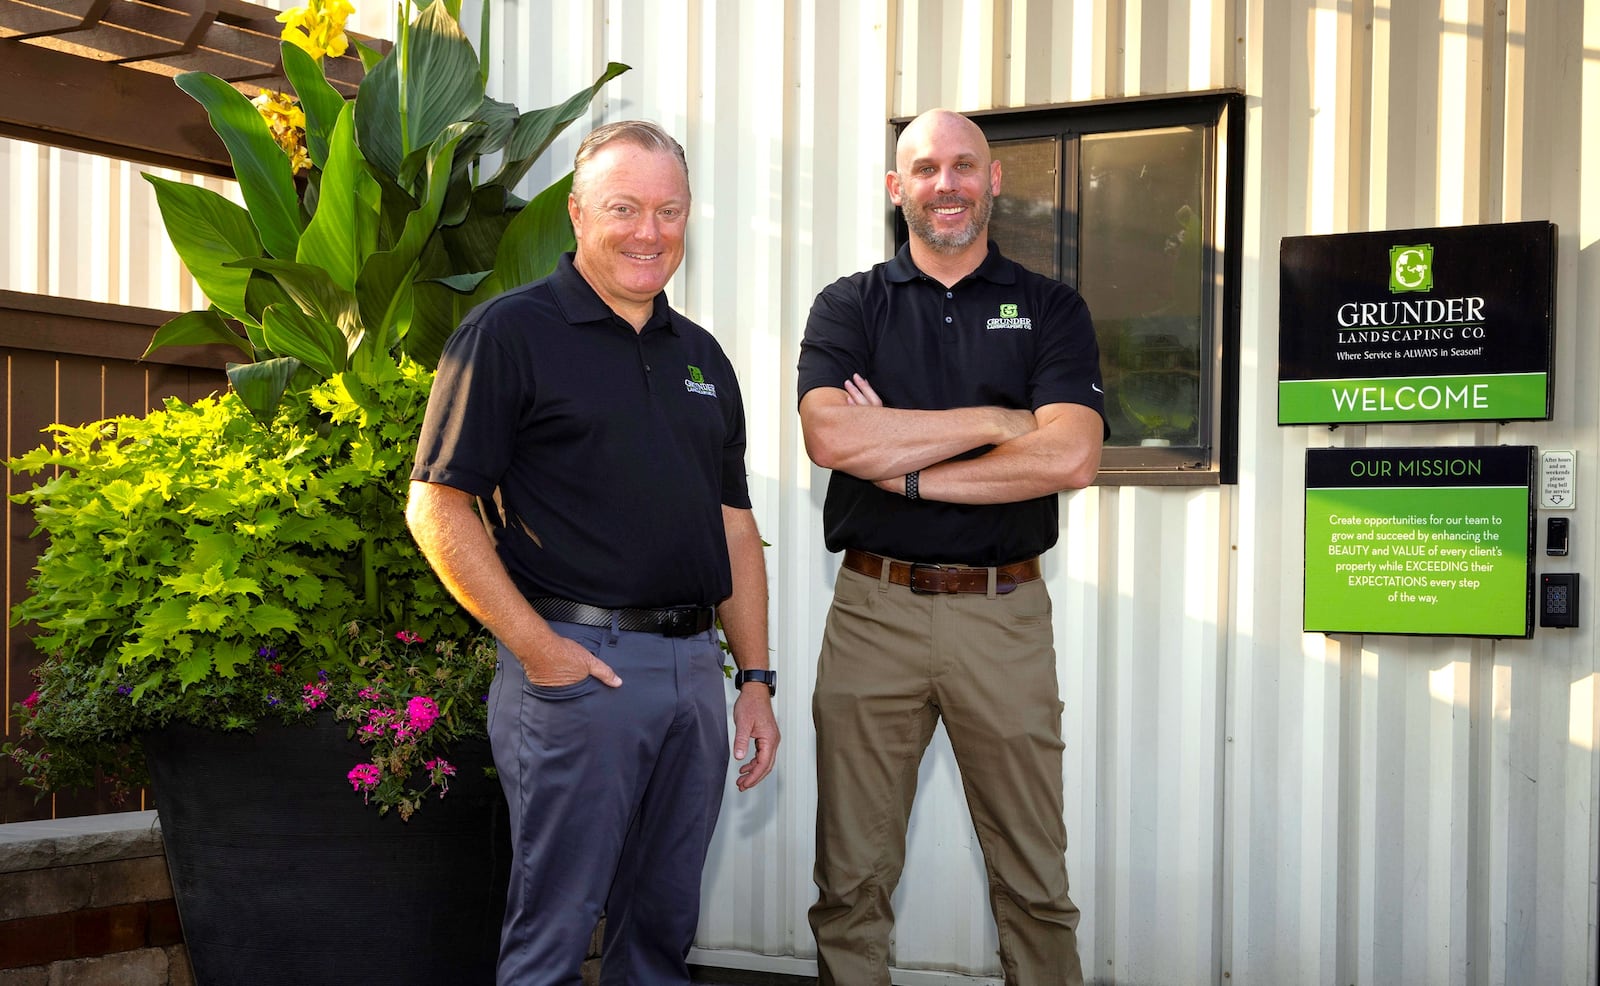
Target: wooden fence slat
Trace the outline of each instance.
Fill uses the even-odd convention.
[[[55,398],[55,359],[39,352],[8,352],[8,405],[13,409],[8,423],[7,450],[18,455],[43,443],[41,429],[53,419]],[[6,577],[6,599],[9,606],[26,597],[27,583],[41,549],[40,541],[30,536],[35,525],[29,509],[7,500]],[[8,626],[6,651],[8,684],[5,699],[8,710],[34,689],[31,673],[42,659],[31,639],[32,632],[28,626]],[[35,803],[34,792],[14,783],[16,767],[7,759],[4,790],[0,794],[0,821],[5,821],[52,817],[50,801]],[[7,469],[7,494],[24,491],[42,478],[13,474]],[[8,719],[7,741],[16,738],[18,724]]]
[[[0,292],[0,363],[7,371],[7,398],[0,406],[0,435],[5,438],[7,455],[19,455],[48,441],[42,429],[57,420],[76,425],[120,414],[140,414],[172,394],[189,401],[226,388],[226,347],[207,347],[176,354],[161,362],[138,360],[154,328],[171,316],[167,313]],[[0,822],[103,813],[141,807],[142,792],[135,792],[131,804],[113,805],[107,788],[35,802],[33,792],[20,786],[20,770],[7,758],[0,758]],[[23,599],[43,542],[30,536],[35,525],[28,508],[8,501],[5,506],[5,601],[8,608]],[[7,711],[33,689],[31,673],[42,658],[32,643],[30,627],[8,627],[5,638],[3,702]],[[28,489],[38,479],[5,471],[6,494]],[[16,739],[18,724],[7,713],[4,740]]]

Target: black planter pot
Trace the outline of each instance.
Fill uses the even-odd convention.
[[[348,768],[367,759],[361,745],[345,738],[346,726],[325,713],[314,726],[263,725],[256,733],[222,733],[179,725],[146,737],[146,750],[182,929],[198,986],[279,986],[286,983],[393,985],[492,984],[511,855],[506,810],[497,781],[482,775],[490,760],[487,742],[451,750],[458,771],[444,799],[430,798],[408,823],[363,804],[344,777]]]

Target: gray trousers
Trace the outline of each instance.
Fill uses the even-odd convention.
[[[514,853],[497,976],[499,986],[579,986],[588,945],[601,914],[606,915],[602,984],[689,984],[686,958],[698,923],[701,876],[725,787],[729,755],[727,700],[721,653],[712,631],[687,639],[553,622],[555,631],[582,644],[617,671],[624,684],[615,690],[592,678],[559,689],[531,685],[518,661],[503,647],[489,698],[489,739],[509,808]]]

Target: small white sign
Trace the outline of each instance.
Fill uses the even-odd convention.
[[[1541,486],[1540,509],[1567,510],[1575,509],[1576,452],[1571,450],[1552,450],[1541,453]]]

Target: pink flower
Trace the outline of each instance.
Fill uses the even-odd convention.
[[[370,792],[376,788],[381,778],[381,771],[377,766],[371,763],[364,763],[356,766],[348,772],[347,778],[352,784],[354,790],[358,792]]]
[[[382,697],[381,693],[376,689],[369,687],[364,687],[357,692],[361,698],[368,701],[379,701]]]
[[[438,707],[434,700],[426,696],[417,696],[410,699],[407,708],[407,718],[409,726],[417,733],[425,732],[431,728],[439,717]]]
[[[449,788],[448,778],[456,774],[456,768],[443,758],[435,758],[427,761],[424,766],[429,771],[430,781],[440,787],[439,797],[443,799]]]
[[[40,694],[36,689],[26,697],[21,703],[25,709],[27,709],[31,716],[37,714],[37,707],[40,700]]]
[[[303,686],[303,702],[308,709],[317,709],[327,698],[328,692],[317,683],[308,683]]]
[[[408,645],[422,643],[425,639],[414,632],[403,630],[395,633],[396,639]]]

